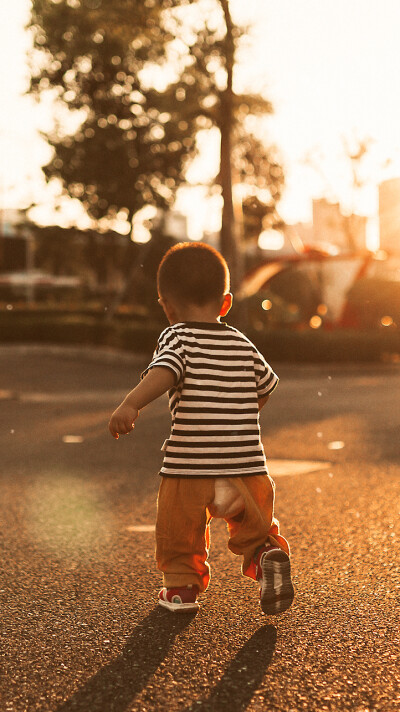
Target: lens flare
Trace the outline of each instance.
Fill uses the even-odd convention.
[[[113,525],[112,515],[105,503],[105,496],[101,489],[77,477],[70,476],[66,473],[58,471],[49,473],[38,479],[29,489],[26,500],[27,504],[26,521],[30,537],[42,550],[54,553],[62,558],[69,559],[92,557],[107,544],[112,535]]]

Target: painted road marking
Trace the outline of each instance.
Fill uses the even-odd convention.
[[[344,448],[345,447],[345,443],[342,441],[331,441],[333,442],[329,442],[327,446],[329,450],[339,450]]]
[[[328,469],[332,467],[332,463],[324,461],[285,460],[277,459],[267,459],[268,468],[272,478],[284,476],[303,475]]]
[[[42,392],[37,392],[13,394],[9,392],[9,398],[13,397],[24,403],[75,403],[79,397],[79,402],[100,402],[104,400],[117,400],[122,398],[124,392],[120,390],[106,391],[100,391],[82,391],[78,394],[74,392],[58,392],[54,393]]]

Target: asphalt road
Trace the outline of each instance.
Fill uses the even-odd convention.
[[[400,709],[400,563],[399,540],[400,488],[400,366],[341,366],[301,367],[273,364],[281,377],[280,385],[261,415],[266,453],[273,460],[318,461],[331,464],[320,471],[277,475],[276,513],[291,544],[296,598],[289,612],[276,618],[261,615],[256,585],[240,575],[240,561],[227,550],[224,524],[212,523],[211,583],[198,614],[174,615],[155,606],[161,580],[153,562],[155,509],[161,446],[170,426],[166,398],[145,409],[133,433],[117,442],[106,432],[109,415],[129,388],[134,386],[143,363],[132,357],[105,352],[11,346],[0,348],[1,546],[1,712],[41,710],[56,712],[250,711],[390,711]]]

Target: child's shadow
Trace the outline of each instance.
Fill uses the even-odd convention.
[[[195,619],[196,613],[181,613],[177,615],[168,614],[157,606],[136,627],[121,654],[102,668],[68,699],[57,707],[54,712],[106,712],[121,712],[126,709],[136,696],[144,688],[149,677],[154,673],[166,656],[177,635]]]
[[[224,710],[234,710],[234,712],[243,712],[247,708],[254,693],[260,686],[274,653],[277,636],[276,628],[272,625],[266,625],[256,631],[238,652],[234,659],[229,664],[222,678],[210,693],[208,697],[202,701],[195,702],[186,708],[185,712],[220,712]]]
[[[165,658],[177,635],[182,631],[194,620],[196,613],[190,613],[175,615],[168,614],[156,607],[136,627],[121,654],[101,669],[68,699],[57,707],[53,712],[124,712],[140,692]],[[274,653],[277,634],[274,625],[266,625],[261,628],[248,640],[228,666],[222,678],[206,699],[193,702],[185,711],[215,712],[226,709],[232,710],[233,699],[235,712],[241,712],[246,709],[255,691],[260,685]]]

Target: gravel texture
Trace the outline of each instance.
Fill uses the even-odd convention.
[[[154,523],[161,445],[169,429],[169,417],[164,397],[144,411],[133,434],[116,442],[107,433],[108,417],[128,389],[134,386],[144,362],[102,351],[10,347],[0,348],[1,546],[1,653],[0,712],[164,712],[318,711],[389,712],[400,710],[400,561],[399,542],[400,482],[400,370],[392,366],[324,366],[302,367],[274,364],[282,382],[261,415],[266,451],[271,458],[331,461],[332,467],[321,472],[277,478],[276,511],[283,533],[291,541],[296,599],[289,612],[276,618],[261,615],[256,585],[240,575],[240,560],[227,551],[225,524],[213,522],[211,555],[212,579],[198,614],[172,614],[154,605],[161,580],[153,562],[154,532],[129,532],[130,525]],[[327,448],[333,440],[345,443],[340,451]],[[63,442],[65,435],[81,437],[81,442]]]

